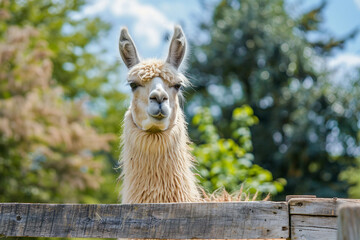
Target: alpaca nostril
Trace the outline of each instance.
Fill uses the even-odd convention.
[[[164,96],[150,96],[149,99],[155,101],[159,104],[163,103],[164,101],[168,100],[168,97]]]
[[[162,102],[161,99],[155,96],[153,96],[149,98],[150,100],[155,101],[158,103],[161,103]]]

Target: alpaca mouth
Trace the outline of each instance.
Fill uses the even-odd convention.
[[[148,115],[157,120],[163,120],[163,119],[168,117],[168,114],[166,110],[161,108],[160,106],[159,108],[155,109],[149,109],[148,111]]]
[[[157,120],[161,120],[167,117],[166,115],[165,115],[161,112],[157,113],[159,114],[154,115],[150,115],[151,117],[156,119]]]

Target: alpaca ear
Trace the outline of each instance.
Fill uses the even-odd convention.
[[[174,29],[174,33],[170,44],[168,56],[166,62],[178,69],[182,62],[186,52],[186,39],[181,27],[177,24]]]
[[[133,41],[128,32],[127,28],[123,27],[121,30],[120,34],[119,43],[119,48],[120,54],[124,62],[128,69],[129,69],[134,66],[140,62],[135,45]]]

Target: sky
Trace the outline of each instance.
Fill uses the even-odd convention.
[[[208,20],[212,11],[207,11],[203,8],[212,8],[219,0],[202,1],[207,3],[205,7],[199,0],[175,0],[171,1],[163,0],[105,0],[97,1],[93,0],[83,10],[81,14],[92,16],[99,16],[104,20],[111,24],[111,29],[108,35],[104,37],[101,43],[108,51],[107,56],[109,60],[120,61],[120,57],[118,51],[118,38],[121,27],[126,25],[138,49],[140,56],[144,58],[165,57],[168,49],[168,45],[163,43],[166,35],[172,32],[175,24],[180,24],[188,38],[197,40],[201,40],[202,36],[197,31],[200,22]],[[324,23],[323,28],[329,33],[336,37],[342,37],[358,27],[360,31],[360,0],[329,0],[326,8],[324,12]],[[350,69],[354,66],[360,66],[360,33],[356,39],[352,40],[346,45],[344,50],[336,52],[328,61],[329,67],[333,67],[342,68],[342,71]],[[287,7],[294,15],[318,5],[321,1],[319,0],[286,0]]]

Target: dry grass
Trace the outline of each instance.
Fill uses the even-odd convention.
[[[241,188],[237,191],[231,194],[224,189],[222,188],[219,189],[210,194],[208,193],[203,189],[201,189],[202,194],[203,196],[203,200],[206,202],[231,202],[252,201],[256,201],[258,197],[258,192],[257,192],[253,195],[244,192],[243,185],[241,185]],[[265,198],[260,201],[269,201],[270,199],[270,192]]]

